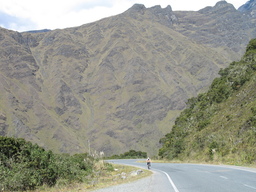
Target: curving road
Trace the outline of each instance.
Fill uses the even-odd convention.
[[[201,192],[256,192],[256,169],[250,168],[241,167],[233,166],[226,166],[195,164],[184,164],[162,163],[153,163],[151,170],[155,173],[151,176],[132,183],[128,183],[107,188],[103,189],[97,190],[97,192],[142,192]],[[142,168],[146,168],[146,164],[135,162],[138,160],[111,160],[112,163],[129,165],[136,166]]]

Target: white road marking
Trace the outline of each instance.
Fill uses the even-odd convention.
[[[256,187],[255,187],[248,185],[244,184],[244,186],[251,188],[256,190]]]
[[[173,188],[175,192],[179,192],[179,191],[175,185],[171,178],[166,172],[159,170],[157,170],[164,173],[167,177]]]
[[[224,176],[219,176],[224,179],[228,179],[228,178]]]

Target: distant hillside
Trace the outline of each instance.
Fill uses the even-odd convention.
[[[165,158],[172,159],[194,160],[207,161],[213,161],[237,164],[256,164],[256,75],[256,39],[252,39],[248,45],[245,54],[239,62],[232,62],[226,69],[221,69],[219,73],[220,77],[216,78],[211,85],[209,91],[201,94],[197,97],[192,98],[187,102],[188,107],[184,110],[176,120],[171,132],[161,139],[162,147],[159,151],[159,155]]]
[[[208,89],[214,78],[218,76],[219,69],[227,67],[231,61],[238,61],[244,53],[246,46],[251,39],[256,37],[256,29],[255,20],[251,15],[246,15],[235,9],[233,5],[221,0],[214,7],[207,7],[198,11],[173,11],[170,5],[165,8],[158,6],[147,8],[143,5],[136,4],[121,14],[77,27],[51,31],[34,33],[28,32],[20,33],[0,28],[0,135],[12,137],[21,137],[38,145],[55,152],[72,153],[103,151],[106,155],[121,154],[130,150],[143,151],[151,155],[156,155],[160,146],[158,140],[169,132],[176,118],[185,107],[188,99],[194,97]]]
[[[32,31],[27,31],[25,33],[42,33],[42,32],[48,32],[51,31],[50,29],[42,29],[42,30],[32,30]],[[24,33],[24,32],[23,32]]]

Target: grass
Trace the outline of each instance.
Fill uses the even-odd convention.
[[[136,167],[121,165],[113,164],[114,170],[115,171],[108,171],[104,170],[97,172],[95,177],[90,179],[91,180],[87,183],[80,183],[68,184],[70,185],[65,184],[65,181],[59,182],[56,186],[51,188],[44,186],[34,191],[35,192],[78,192],[76,191],[83,192],[87,192],[116,185],[126,183],[132,182],[136,180],[141,179],[145,177],[149,176],[153,173],[150,171],[145,169],[141,169]],[[141,170],[143,171],[142,173],[135,176],[130,175],[130,173],[137,170]]]

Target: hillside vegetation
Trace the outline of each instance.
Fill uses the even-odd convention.
[[[97,160],[87,154],[88,153],[71,155],[65,154],[55,154],[51,151],[47,151],[35,144],[24,140],[24,139],[4,137],[0,136],[0,191],[16,191],[33,190],[42,185],[52,187],[56,185],[67,185],[73,183],[90,183],[97,178],[102,171],[103,168],[108,171],[113,171],[113,166],[105,162],[103,167],[97,166]]]
[[[162,147],[159,151],[159,155],[164,158],[170,159],[193,160],[221,162],[233,164],[256,164],[256,75],[256,39],[252,39],[247,46],[245,54],[239,62],[233,62],[226,68],[219,71],[220,77],[214,79],[208,91],[196,97],[189,99],[187,103],[187,107],[176,120],[171,132],[167,134],[160,141]]]
[[[147,154],[146,152],[131,150],[129,150],[129,151],[119,155],[113,155],[107,158],[110,159],[145,159],[147,158]]]

